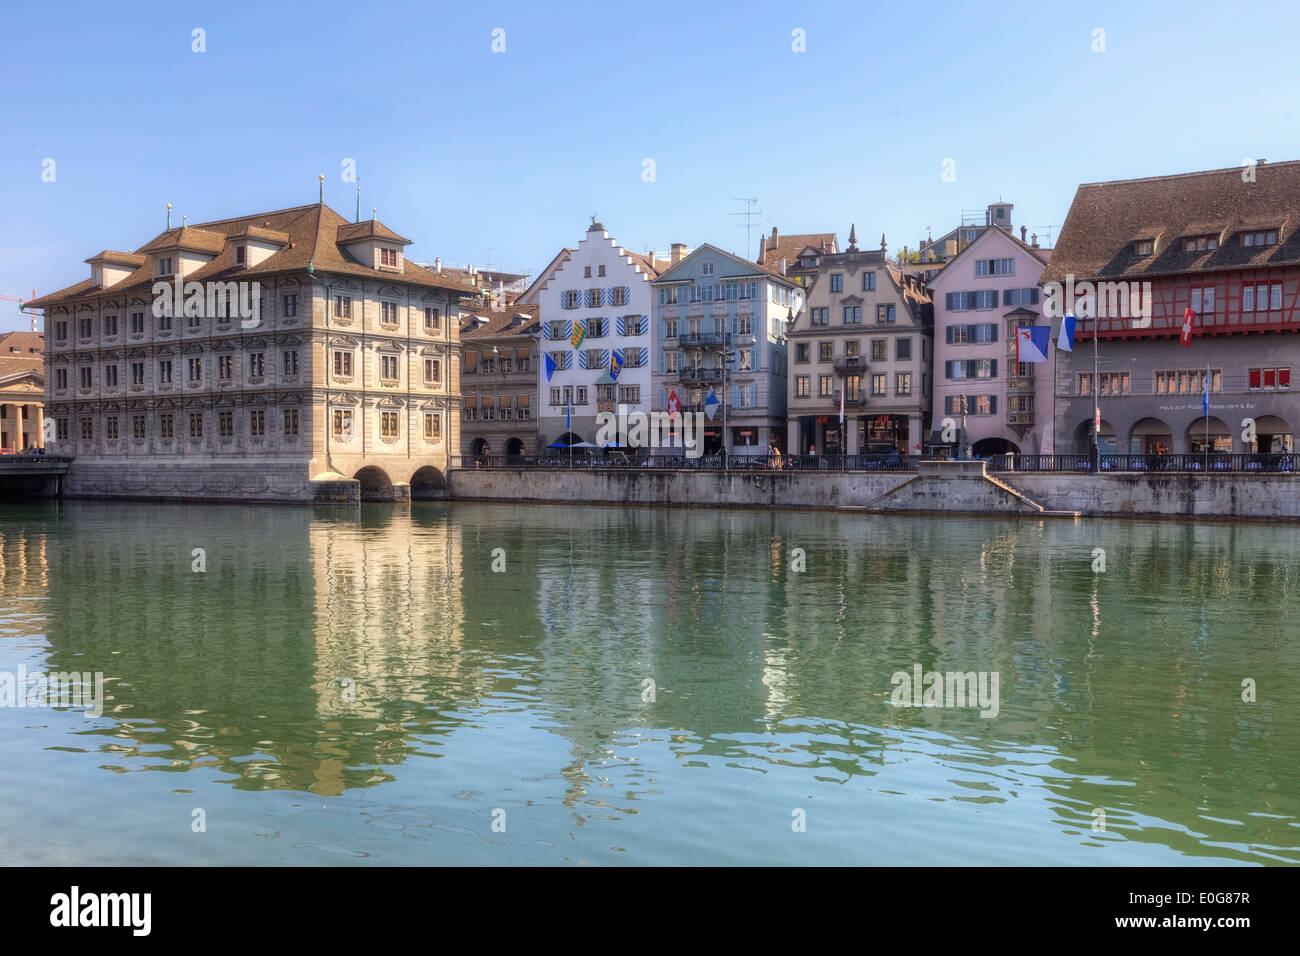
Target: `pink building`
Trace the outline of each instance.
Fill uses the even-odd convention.
[[[1043,316],[1039,280],[1050,252],[1026,244],[1001,225],[992,224],[980,232],[928,280],[934,303],[934,377],[931,443],[948,447],[952,455],[1041,454],[1052,453],[1051,396],[1053,341],[1048,362],[1016,364],[1015,327],[1022,325],[1051,325]]]

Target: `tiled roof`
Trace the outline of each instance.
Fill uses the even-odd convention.
[[[140,248],[139,253],[146,253],[176,248],[215,253],[220,252],[225,245],[226,235],[221,232],[216,232],[194,226],[186,225],[180,228],[169,229]]]
[[[0,379],[25,371],[36,371],[43,374],[43,350],[44,336],[40,333],[21,330],[0,333]],[[10,351],[16,348],[18,352]],[[32,348],[37,350],[34,354]]]
[[[215,279],[230,280],[304,271],[311,265],[318,271],[376,278],[390,277],[394,280],[451,291],[470,293],[477,287],[460,277],[440,275],[419,266],[404,257],[401,274],[380,272],[358,262],[342,249],[338,240],[340,228],[349,225],[343,217],[326,205],[313,204],[273,212],[200,224],[167,231],[141,248],[140,252],[174,247],[179,243],[192,243],[186,248],[198,248],[197,242],[210,242],[209,236],[219,236],[220,244],[213,259],[184,277],[188,281]],[[251,228],[284,235],[288,243],[255,265],[236,267],[234,248],[227,238],[251,234]],[[104,292],[89,279],[64,289],[41,297],[27,304],[39,308],[72,298],[96,295]],[[149,260],[145,260],[133,273],[111,287],[112,294],[149,290],[155,281]]]
[[[83,261],[88,263],[105,262],[137,267],[147,261],[147,257],[143,255],[110,250],[104,250],[96,255]]]
[[[372,238],[385,239],[409,245],[412,241],[401,236],[374,219],[357,223],[346,223],[338,227],[337,238],[340,243],[345,243]]]
[[[654,257],[624,249],[623,254],[629,257],[633,263],[641,268],[642,272],[646,273],[652,278],[657,277],[668,269],[672,263],[668,260],[658,259]]]
[[[462,331],[462,339],[481,338],[506,334],[522,334],[536,325],[539,317],[538,306],[527,306],[507,308],[501,312],[488,311],[475,313],[476,318],[486,319],[485,323],[470,331]],[[467,326],[469,322],[462,322],[462,330]]]
[[[1253,170],[1254,182],[1243,181],[1243,167],[1122,181],[1082,184],[1078,189],[1041,281],[1064,281],[1068,273],[1080,278],[1133,278],[1300,264],[1300,162],[1262,163]],[[1272,246],[1242,246],[1238,233],[1243,230],[1277,229],[1279,244]],[[1218,250],[1184,253],[1182,239],[1187,236],[1218,235]],[[1153,255],[1138,257],[1134,243],[1141,238],[1156,242]]]
[[[837,247],[836,233],[776,235],[766,235],[762,237],[756,262],[779,275],[781,260],[786,259],[787,269],[797,267],[799,254],[809,246],[823,254],[834,252]]]

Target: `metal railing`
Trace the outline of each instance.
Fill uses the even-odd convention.
[[[572,454],[562,449],[553,449],[548,454],[536,456],[474,455],[451,456],[451,468],[467,470],[534,470],[559,469],[648,470],[771,471],[872,471],[903,472],[916,471],[921,456],[883,455],[806,455],[728,454],[711,454],[693,458],[681,452],[648,454],[608,452],[592,449],[573,449]]]
[[[1023,471],[1028,472],[1070,472],[1089,473],[1097,470],[1101,472],[1244,473],[1283,473],[1300,470],[1292,455],[1272,453],[1235,453],[1212,452],[1175,454],[1101,454],[1096,470],[1090,454],[1040,455],[1000,455],[987,458],[989,472]]]

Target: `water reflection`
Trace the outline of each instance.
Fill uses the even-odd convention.
[[[1300,653],[1292,640],[1300,591],[1300,529],[1245,525],[896,519],[845,515],[428,504],[355,510],[75,504],[0,509],[0,648],[15,659],[34,648],[46,670],[104,670],[108,699],[103,720],[57,725],[61,748],[93,754],[84,774],[213,772],[226,789],[337,795],[412,779],[440,781],[427,761],[473,762],[475,779],[458,778],[452,796],[507,789],[520,806],[553,807],[556,830],[655,812],[656,835],[687,793],[718,828],[758,826],[736,802],[817,798],[844,833],[884,856],[908,842],[942,862],[944,841],[985,840],[1030,853],[1046,832],[1063,860],[1126,840],[1197,858],[1298,861],[1295,741]],[[1000,712],[890,706],[891,674],[913,668],[1000,673]],[[3,741],[6,754],[31,745],[10,724]],[[1241,701],[1243,678],[1259,682],[1258,702]],[[759,857],[777,843],[766,830],[750,846]],[[1106,572],[1093,573],[1094,548],[1105,548]],[[1107,831],[1091,832],[1096,809],[1106,811]],[[192,571],[195,549],[204,550],[206,572]]]

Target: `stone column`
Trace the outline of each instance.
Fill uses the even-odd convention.
[[[908,416],[908,444],[905,454],[910,455],[922,455],[925,437],[922,433],[922,419],[919,414]]]
[[[855,455],[859,454],[858,438],[858,421],[856,417],[848,415],[846,411],[845,421],[841,431],[846,432],[846,440],[845,447],[847,455]]]

